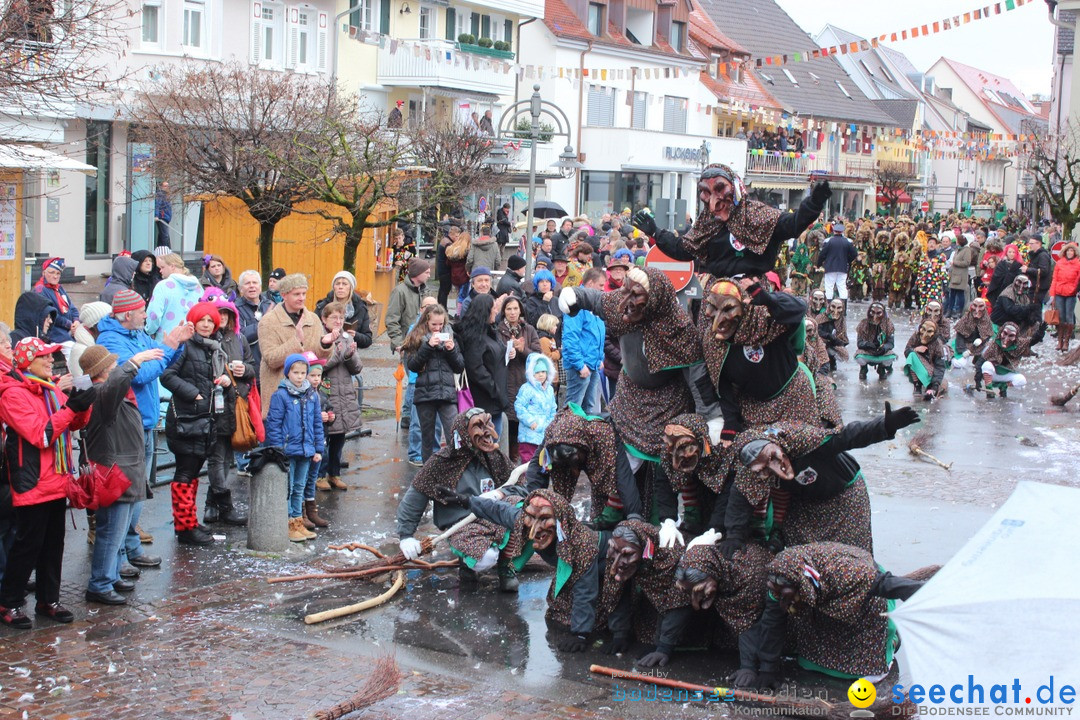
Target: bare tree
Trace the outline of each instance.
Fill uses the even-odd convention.
[[[327,106],[332,103],[329,85],[300,74],[260,71],[244,63],[235,62],[223,65],[205,64],[163,69],[139,92],[131,112],[139,138],[153,146],[152,169],[158,176],[173,179],[191,193],[239,198],[259,225],[260,268],[265,284],[273,267],[273,238],[276,224],[293,212],[294,204],[310,197],[283,167],[298,163],[299,155],[309,150],[296,143],[296,138],[321,134]]]
[[[1073,230],[1080,221],[1080,135],[1075,129],[1069,128],[1059,137],[1036,137],[1033,151],[1029,158],[1027,169],[1033,175],[1038,194],[1047,204],[1051,218],[1062,225],[1062,238],[1071,239]]]
[[[105,96],[117,80],[116,61],[126,53],[129,31],[136,21],[126,0],[9,0],[0,4],[0,106],[32,113],[60,109],[69,109],[72,103],[88,103]]]
[[[904,165],[887,162],[879,162],[874,173],[876,183],[880,189],[879,194],[886,198],[890,215],[896,215],[900,199],[904,195],[909,183],[909,174]]]
[[[416,214],[426,209],[441,206],[459,206],[470,193],[475,192],[490,141],[429,122],[414,130],[385,129],[381,114],[357,112],[354,97],[338,95],[331,101],[322,126],[316,133],[294,133],[294,143],[301,151],[289,157],[275,155],[274,162],[299,187],[316,199],[345,210],[349,216],[343,219],[326,209],[313,211],[334,222],[334,230],[344,236],[343,268],[355,273],[357,251],[367,231],[413,220]]]

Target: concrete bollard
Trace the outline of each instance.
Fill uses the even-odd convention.
[[[249,490],[248,549],[260,552],[283,552],[288,550],[290,545],[288,534],[288,475],[276,463],[268,462],[248,480]]]

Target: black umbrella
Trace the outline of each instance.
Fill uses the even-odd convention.
[[[565,217],[569,214],[558,204],[551,201],[537,201],[533,207],[533,214],[534,218],[548,219]],[[520,214],[527,215],[528,207]]]

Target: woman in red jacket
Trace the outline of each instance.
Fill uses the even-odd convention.
[[[66,487],[73,470],[71,431],[84,427],[88,421],[94,392],[73,390],[70,398],[64,393],[73,386],[70,374],[56,379],[51,374],[53,353],[61,347],[31,336],[20,341],[13,349],[13,371],[0,384],[0,419],[7,426],[5,448],[5,471],[11,487],[16,529],[16,534],[0,586],[0,623],[22,629],[30,628],[32,621],[22,612],[29,576],[36,567],[36,614],[63,623],[72,623],[73,615],[59,601],[65,527]]]
[[[1067,243],[1063,249],[1060,257],[1057,261],[1053,271],[1050,294],[1054,296],[1054,304],[1059,314],[1058,335],[1058,350],[1063,352],[1068,351],[1075,325],[1075,309],[1080,281],[1080,260],[1076,243]]]

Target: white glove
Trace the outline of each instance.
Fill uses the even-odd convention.
[[[722,539],[722,534],[711,528],[709,530],[695,538],[687,546],[687,550],[695,546],[702,545],[714,545]]]
[[[983,342],[980,338],[976,338],[972,344],[976,347],[980,347]]]
[[[410,537],[399,541],[399,548],[407,560],[416,560],[422,553],[422,547],[420,542],[414,538]]]
[[[576,293],[572,287],[564,287],[560,292],[558,299],[558,304],[560,311],[564,314],[569,315],[572,309],[577,303]]]
[[[676,542],[681,545],[685,545],[683,537],[681,533],[677,528],[675,520],[669,518],[664,520],[661,525],[659,531],[659,540],[661,548],[670,548],[675,546]]]
[[[724,428],[724,421],[722,417],[718,417],[711,420],[707,421],[708,434],[712,445],[717,446],[721,443],[721,434]]]

